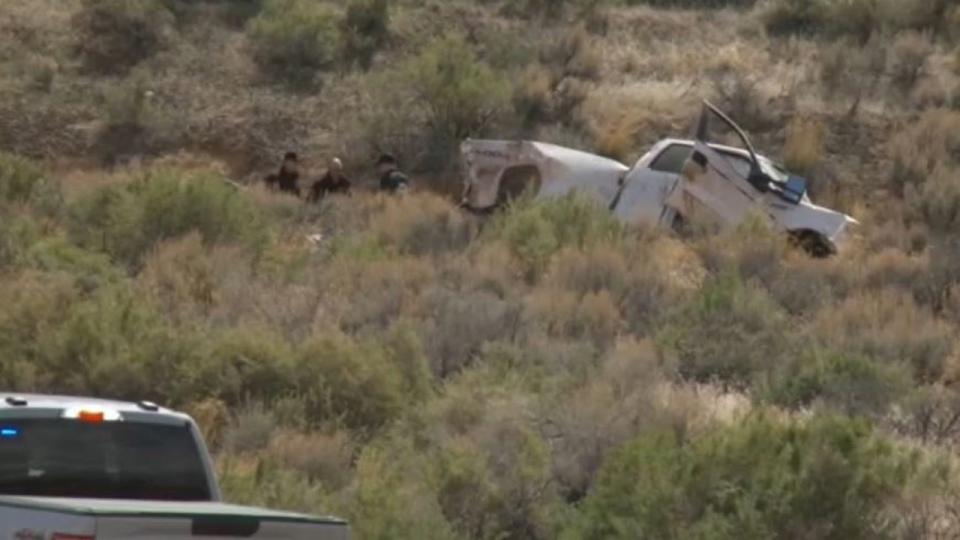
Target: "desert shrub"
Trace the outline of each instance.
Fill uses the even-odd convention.
[[[933,231],[940,233],[947,233],[958,230],[956,225],[960,225],[960,180],[958,180],[959,169],[953,166],[942,165],[935,168],[919,187],[908,185],[905,195],[910,208],[919,220]]]
[[[406,321],[401,321],[394,325],[383,339],[388,362],[399,370],[402,381],[402,391],[407,400],[413,403],[422,403],[434,395],[434,378],[430,370],[429,359],[423,343],[414,325]]]
[[[675,357],[679,374],[684,379],[701,382],[717,382],[728,388],[747,389],[756,378],[782,364],[788,363],[800,346],[792,341],[799,338],[795,331],[789,333],[783,330],[789,326],[786,314],[762,289],[744,283],[736,274],[726,272],[706,283],[696,298],[669,317],[658,330],[657,343],[670,355]]]
[[[791,369],[785,370],[777,379],[769,390],[768,399],[777,405],[794,408],[806,407],[815,403],[819,403],[848,415],[860,415],[877,418],[883,416],[890,406],[906,393],[912,385],[912,372],[904,365],[877,362],[860,356],[849,356],[833,353],[818,353],[802,359]]]
[[[795,118],[789,124],[787,130],[787,137],[783,153],[784,164],[789,170],[808,177],[823,159],[825,150],[824,144],[825,130],[823,125],[815,120],[799,118]]]
[[[569,0],[506,0],[503,4],[503,10],[504,14],[513,16],[534,17],[544,17],[550,19],[555,19],[561,16],[567,6],[576,2]]]
[[[822,24],[825,17],[825,2],[805,0],[772,0],[761,6],[760,17],[768,32],[775,34],[792,33],[807,33],[818,29]]]
[[[708,8],[731,7],[750,7],[758,0],[625,0],[626,5],[648,5],[661,7]]]
[[[341,24],[341,33],[343,41],[343,53],[348,61],[355,62],[365,68],[369,67],[375,54],[384,44],[389,36],[390,6],[388,0],[352,0],[347,6],[346,12]]]
[[[320,483],[311,482],[301,471],[284,467],[274,460],[257,458],[247,458],[235,459],[232,455],[220,459],[218,474],[219,483],[225,499],[234,503],[269,508],[279,508],[306,513],[320,514],[329,512],[329,497]]]
[[[189,324],[198,320],[213,318],[217,308],[227,301],[234,278],[243,280],[244,294],[250,294],[251,264],[249,255],[234,247],[206,247],[199,233],[195,231],[181,237],[161,242],[144,257],[143,268],[138,277],[138,284],[163,310],[173,322]]]
[[[48,354],[48,368],[57,390],[112,398],[134,400],[147,399],[177,405],[194,397],[192,379],[198,356],[199,344],[194,335],[172,328],[152,305],[144,300],[128,283],[103,288],[71,307],[65,320],[48,338],[52,349]]]
[[[760,78],[753,72],[738,66],[728,65],[720,65],[710,71],[709,77],[712,93],[717,104],[735,121],[745,129],[753,131],[765,130],[780,123],[779,115],[783,106],[773,101],[778,96],[771,95],[760,83]]]
[[[860,45],[848,39],[839,39],[820,47],[819,78],[823,85],[827,97],[833,99],[846,96],[854,98],[850,112],[856,112],[859,102],[875,88],[887,71],[888,49],[884,44],[883,39],[875,36],[866,45]],[[869,82],[864,85],[864,80]]]
[[[872,35],[882,31],[911,29],[916,30],[927,30],[946,34],[950,33],[950,15],[953,5],[952,0],[769,0],[760,6],[760,19],[770,33],[778,34],[791,33],[821,33],[834,36],[843,35],[854,37],[862,44],[867,42]]]
[[[493,239],[503,239],[519,262],[523,265],[529,279],[533,279],[544,272],[551,257],[565,246],[583,246],[604,241],[617,242],[624,238],[625,228],[609,212],[585,197],[574,195],[543,201],[532,201],[518,202],[498,217],[489,229],[489,236]]]
[[[223,436],[226,429],[231,420],[229,409],[224,401],[213,398],[205,398],[189,402],[184,405],[182,410],[191,416],[195,421],[205,442],[210,450],[215,453],[220,450],[223,443]]]
[[[475,538],[526,538],[543,536],[547,530],[545,504],[549,499],[549,456],[545,442],[521,421],[511,418],[502,418],[497,421],[482,424],[466,436],[449,442],[439,453],[436,469],[437,499],[446,518],[461,534]]]
[[[528,300],[529,310],[535,320],[544,326],[549,335],[559,338],[586,339],[599,350],[604,350],[612,345],[623,325],[619,306],[608,291],[601,291],[594,293],[587,293],[582,296],[544,288],[536,291]]]
[[[351,468],[355,447],[348,434],[344,431],[300,433],[291,431],[282,431],[271,437],[266,451],[268,459],[273,458],[283,467],[305,475],[312,482],[319,482],[326,490],[337,490],[343,488],[349,481],[352,473]]]
[[[893,82],[903,90],[908,91],[914,87],[921,76],[928,60],[935,50],[930,34],[911,31],[900,33],[894,40],[890,54],[890,74]]]
[[[925,442],[939,445],[955,443],[960,435],[960,395],[955,389],[940,383],[917,387],[901,401],[899,409],[890,420],[898,432]]]
[[[113,265],[109,258],[103,254],[83,249],[70,242],[60,234],[36,240],[24,254],[21,262],[24,266],[46,272],[67,274],[71,276],[80,290],[87,292],[95,290],[102,286],[119,283],[124,278],[122,270]]]
[[[951,164],[960,153],[960,113],[941,110],[932,110],[926,112],[914,123],[899,131],[890,141],[890,150],[893,160],[893,167],[890,179],[891,187],[899,194],[904,194],[907,185],[920,186],[940,167]]]
[[[306,0],[267,0],[261,12],[248,23],[247,30],[255,60],[267,76],[298,85],[309,85],[315,83],[318,72],[332,68],[337,59],[339,38],[336,15],[327,4]]]
[[[97,135],[97,148],[104,163],[114,164],[134,156],[155,155],[175,148],[182,143],[182,126],[185,121],[180,112],[170,107],[155,95],[148,80],[139,76],[135,76],[130,79],[107,87],[104,93],[103,119],[104,123]]]
[[[386,245],[395,247],[400,252],[415,255],[437,254],[463,250],[475,234],[476,227],[467,216],[448,201],[436,195],[425,193],[388,201],[381,213],[372,218],[370,225],[373,233]]]
[[[232,416],[223,433],[223,450],[235,455],[256,453],[266,448],[270,443],[278,427],[277,418],[262,403],[250,402],[241,406]]]
[[[664,376],[660,369],[657,353],[651,342],[622,341],[603,358],[597,369],[593,370],[589,379],[566,394],[543,413],[556,430],[552,451],[553,473],[559,485],[560,494],[568,501],[576,501],[586,496],[598,470],[608,452],[647,430],[660,428],[658,413],[662,405],[658,399],[657,387],[663,382]]]
[[[824,261],[810,258],[802,254],[788,258],[767,284],[768,292],[790,315],[809,315],[838,298],[843,298],[859,284],[842,262],[835,260]]]
[[[82,7],[75,17],[74,24],[79,31],[77,50],[88,68],[100,73],[113,74],[123,74],[132,67],[155,54],[167,45],[174,30],[174,16],[162,0],[84,0]]]
[[[370,432],[386,425],[399,416],[410,399],[404,392],[405,382],[400,366],[394,365],[381,345],[358,343],[347,336],[334,334],[327,336],[317,336],[305,345],[299,353],[296,363],[297,378],[300,389],[307,401],[306,410],[309,422],[337,421],[350,428]]]
[[[430,365],[434,373],[441,377],[446,377],[456,373],[472,363],[485,343],[498,339],[505,339],[517,334],[521,321],[521,312],[518,303],[502,299],[489,292],[481,291],[455,291],[442,287],[433,287],[424,292],[422,303],[426,316],[421,328],[425,348],[430,359]]]
[[[846,354],[863,356],[871,361],[902,364],[910,370],[917,382],[930,382],[938,380],[942,374],[947,359],[954,349],[954,338],[948,326],[942,321],[935,319],[931,313],[918,306],[909,294],[891,290],[883,290],[878,292],[851,296],[839,305],[826,308],[818,315],[814,330],[815,337],[829,349]]]
[[[619,298],[626,294],[629,269],[627,260],[619,246],[604,244],[586,245],[583,250],[571,246],[559,252],[551,263],[545,279],[546,285],[573,291],[581,295],[606,291]]]
[[[425,480],[429,477],[429,467],[424,456],[408,444],[396,443],[386,449],[374,444],[364,449],[357,462],[354,479],[348,489],[349,498],[342,505],[344,513],[350,520],[352,533],[362,538],[385,540],[392,538],[431,538],[439,540],[451,540],[458,537],[444,516],[437,499],[435,492]]]
[[[59,184],[53,180],[36,164],[22,157],[0,152],[0,205],[24,205],[52,216],[62,207],[62,197]]]
[[[455,35],[449,35],[429,45],[401,68],[399,75],[404,87],[412,91],[417,106],[423,110],[432,131],[442,139],[458,141],[468,137],[481,135],[495,117],[506,109],[509,102],[509,84],[502,74],[496,72],[479,59],[463,38]]]
[[[237,242],[258,250],[262,248],[268,238],[261,216],[251,202],[214,172],[179,172],[171,170],[149,170],[131,181],[98,189],[76,201],[72,206],[71,234],[82,246],[107,252],[116,260],[136,268],[144,255],[158,242],[197,231],[207,245]]]
[[[597,42],[582,25],[575,27],[572,31],[566,32],[542,51],[541,56],[542,62],[551,69],[555,80],[559,81],[567,77],[571,77],[589,80],[595,79],[599,76],[603,58]]]
[[[759,215],[749,215],[735,228],[715,234],[705,234],[696,239],[694,247],[707,269],[715,273],[732,272],[740,276],[745,280],[758,280],[762,283],[769,283],[782,264],[786,246],[786,240],[781,232],[774,230],[772,223],[766,217]]]
[[[0,222],[0,271],[6,270],[11,267],[19,266],[25,257],[30,245],[38,240],[40,233],[36,223],[27,216],[20,216],[10,215]]]
[[[683,446],[671,435],[647,435],[621,448],[604,463],[595,486],[582,508],[580,528],[569,532],[569,538],[645,537],[672,538],[790,537],[808,535],[830,539],[875,537],[883,533],[880,517],[902,486],[916,471],[915,459],[911,451],[896,446],[871,430],[868,423],[832,416],[817,416],[806,422],[780,422],[761,415],[722,429]]]
[[[192,386],[198,395],[217,398],[234,407],[253,403],[255,407],[268,407],[275,409],[275,401],[295,391],[295,368],[296,352],[275,332],[267,329],[238,326],[221,331],[208,338],[203,349],[203,359],[198,361],[191,376],[184,378],[184,386]]]
[[[65,323],[73,306],[79,301],[80,294],[71,278],[64,274],[48,274],[36,272],[23,272],[6,275],[0,290],[0,302],[5,307],[0,312],[0,376],[5,386],[20,391],[40,391],[58,386],[65,374],[55,368],[51,357],[57,354],[57,347],[52,334]]]
[[[549,117],[551,113],[554,88],[554,80],[549,70],[541,64],[529,64],[520,75],[519,79],[515,85],[512,98],[514,110],[519,113],[528,126]]]

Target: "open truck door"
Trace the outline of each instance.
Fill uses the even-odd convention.
[[[667,199],[667,205],[674,209],[684,220],[712,223],[722,227],[736,226],[752,213],[772,217],[762,201],[770,189],[770,180],[763,172],[757,155],[751,143],[739,126],[708,102],[704,102],[704,107],[699,120],[693,149],[684,164],[676,186]],[[712,119],[726,125],[738,138],[745,153],[737,153],[725,151],[710,144],[709,126]]]

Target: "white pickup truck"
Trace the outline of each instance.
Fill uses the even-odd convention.
[[[0,540],[154,540],[250,538],[254,539],[348,540],[350,531],[344,521],[329,517],[315,517],[222,503],[209,455],[197,428],[191,417],[145,402],[133,403],[73,397],[0,394]]]
[[[752,213],[768,219],[770,224],[813,256],[822,257],[836,253],[847,238],[850,227],[857,221],[842,213],[812,203],[807,193],[805,180],[790,174],[771,160],[757,153],[742,129],[710,103],[705,102],[694,140],[666,139],[657,143],[631,167],[614,160],[581,151],[540,142],[517,140],[467,140],[460,145],[465,182],[462,205],[476,211],[487,211],[524,192],[531,192],[537,198],[557,197],[576,191],[612,211],[619,220],[632,225],[672,227],[692,221],[712,222],[725,227],[736,226]],[[711,141],[711,120],[716,121],[738,142],[736,148]]]

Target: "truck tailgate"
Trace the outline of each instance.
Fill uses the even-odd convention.
[[[244,538],[270,540],[276,539],[347,540],[350,534],[345,522],[334,518],[312,517],[298,514],[209,502],[176,502],[49,498],[39,497],[0,497],[0,506],[20,506],[25,509],[38,510],[94,519],[96,540],[135,540],[217,539]],[[47,532],[82,534],[87,531],[53,530]]]

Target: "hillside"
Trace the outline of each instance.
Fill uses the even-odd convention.
[[[952,453],[960,439],[960,298],[960,100],[960,6],[952,0],[230,0],[6,0],[0,3],[0,388],[152,400],[190,411],[201,423],[216,455],[226,494],[233,501],[346,516],[359,540],[380,538],[952,538],[960,534],[960,470]],[[662,136],[688,136],[703,98],[712,99],[749,131],[759,149],[810,179],[814,201],[850,213],[862,222],[852,247],[839,257],[813,261],[757,221],[724,233],[630,230],[584,200],[519,201],[488,220],[461,212],[450,194],[460,191],[456,147],[463,137],[534,138],[631,161]],[[316,174],[336,155],[360,189],[313,205],[267,190],[258,182],[287,150],[296,150]],[[396,154],[414,179],[414,192],[398,198],[373,193],[373,161],[382,150]]]

